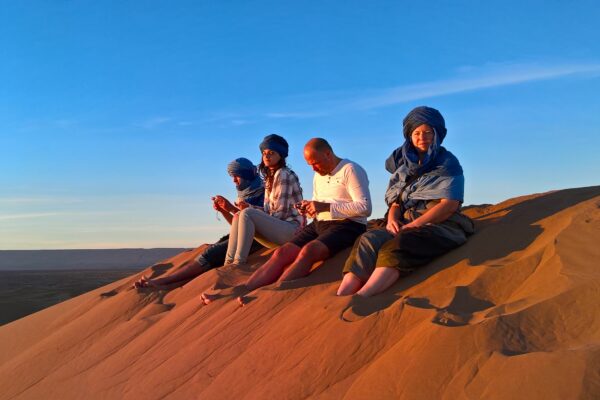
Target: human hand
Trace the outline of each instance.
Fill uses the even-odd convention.
[[[400,222],[392,218],[388,218],[388,221],[386,226],[386,230],[393,235],[397,235],[402,229],[402,226]]]
[[[386,230],[393,235],[397,235],[401,231],[402,227],[401,221],[401,208],[397,204],[393,204],[389,210],[387,219]]]
[[[330,210],[330,203],[303,200],[295,205],[301,214],[306,215],[312,218],[314,218],[318,213]]]
[[[309,201],[303,200],[299,202],[294,204],[293,207],[296,208],[301,215],[305,215],[307,214],[306,207]]]
[[[239,210],[242,210],[246,208],[250,207],[250,204],[242,200],[241,200],[237,202],[236,205]]]
[[[232,209],[236,210],[235,209],[235,208],[227,199],[220,195],[215,195],[217,196],[212,197],[213,203],[213,208],[218,211],[225,212],[232,212]]]

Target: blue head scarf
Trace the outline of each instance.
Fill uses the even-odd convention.
[[[275,151],[283,158],[287,158],[288,154],[289,146],[286,140],[282,137],[276,134],[272,134],[267,136],[266,136],[260,144],[259,147],[262,153],[266,148],[270,150]]]
[[[447,132],[444,118],[438,110],[427,106],[420,106],[413,109],[403,120],[403,133],[406,140],[410,141],[412,132],[420,125],[427,124],[437,132],[439,139],[440,145],[445,137]]]
[[[236,187],[238,194],[238,198],[252,205],[260,207],[264,206],[264,185],[262,180],[257,172],[256,166],[249,160],[245,158],[238,158],[228,164],[227,169],[229,175],[239,177],[241,181]]]
[[[390,206],[396,201],[406,209],[414,207],[422,208],[427,201],[445,198],[462,202],[464,194],[464,179],[462,167],[455,156],[440,145],[447,134],[444,119],[439,111],[429,107],[422,106],[414,109],[406,116],[403,122],[404,144],[395,150],[386,161],[385,166],[388,171],[392,173],[385,196],[386,203]],[[434,131],[434,138],[427,152],[419,164],[419,154],[411,140],[411,134],[417,127],[424,124],[429,125]]]
[[[227,166],[227,171],[229,175],[233,176],[237,176],[244,179],[250,181],[254,179],[257,174],[256,168],[253,163],[249,160],[245,158],[237,158],[229,163]]]

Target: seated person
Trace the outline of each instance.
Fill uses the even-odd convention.
[[[302,190],[298,177],[286,164],[286,160],[288,153],[288,142],[276,133],[265,137],[259,147],[262,154],[262,159],[259,169],[265,183],[265,194],[264,205],[250,207],[246,204],[239,204],[241,211],[235,214],[232,221],[226,257],[225,264],[242,264],[246,262],[254,238],[266,247],[276,247],[291,239],[297,230],[305,225],[305,219],[293,205],[302,200]]]
[[[464,192],[464,178],[462,169],[456,157],[440,145],[446,135],[445,121],[438,110],[427,107],[416,107],[403,120],[404,144],[395,150],[386,162],[386,169],[392,173],[384,199],[389,207],[386,220],[386,228],[374,229],[364,234],[356,241],[344,267],[344,278],[337,292],[338,296],[356,294],[367,297],[380,293],[388,288],[401,277],[441,255],[463,244],[474,231],[473,223],[469,218],[459,212]]]
[[[195,259],[170,275],[153,279],[143,277],[134,283],[134,287],[139,288],[150,287],[160,289],[165,289],[171,286],[180,286],[203,273],[224,264],[228,243],[229,235],[225,235],[217,242],[211,245]],[[248,204],[252,206],[262,206],[264,202],[264,187],[263,182],[252,162],[245,158],[239,158],[228,164],[227,171],[232,178],[238,193],[236,204]],[[239,208],[232,204],[222,196],[218,195],[212,198],[213,208],[222,214],[230,225],[234,218],[234,214],[238,212]],[[254,242],[250,251],[255,251],[261,247],[258,243]]]
[[[279,280],[292,280],[308,275],[313,264],[331,257],[340,251],[352,245],[356,238],[366,230],[367,217],[371,214],[371,203],[367,175],[363,168],[354,162],[337,157],[326,139],[314,138],[305,145],[304,154],[306,160],[316,173],[313,180],[313,201],[301,201],[297,206],[301,213],[314,218],[313,222],[301,230],[289,241],[275,251],[269,260],[256,271],[244,285],[238,287],[233,293],[241,295]],[[221,295],[204,293],[201,299],[206,305]],[[244,298],[240,296],[239,301],[243,303]]]

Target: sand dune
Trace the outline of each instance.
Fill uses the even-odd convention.
[[[252,257],[249,267],[241,270],[218,268],[169,293],[129,291],[133,276],[0,327],[0,399],[78,398],[289,399],[313,398],[332,399],[404,398],[409,399],[505,399],[509,398],[544,399],[600,398],[600,186],[552,192],[512,199],[496,205],[469,208],[466,212],[477,220],[478,231],[465,245],[431,263],[373,299],[337,298],[335,293],[347,251],[324,263],[309,277],[283,287],[271,286],[255,292],[251,302],[242,308],[227,296],[206,307],[197,300],[200,292],[216,284],[223,288],[243,279],[267,257],[267,252]],[[149,269],[145,272],[159,274],[176,268],[199,252],[185,252]]]

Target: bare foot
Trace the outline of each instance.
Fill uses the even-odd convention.
[[[357,293],[362,287],[363,283],[357,276],[350,272],[345,274],[337,292],[337,296],[344,296],[353,295]]]
[[[133,288],[138,289],[165,290],[169,288],[165,286],[155,283],[154,280],[148,278],[144,276],[142,276],[138,281],[134,282],[133,287]]]
[[[246,297],[244,296],[238,296],[237,299],[236,299],[240,307],[243,307],[246,303]]]
[[[201,294],[200,298],[202,303],[204,303],[206,305],[210,304],[212,302],[217,300],[223,296],[219,293],[207,293],[205,292]]]
[[[133,289],[137,289],[144,288],[148,287],[148,283],[149,279],[146,276],[142,276],[139,280],[135,281],[132,286]]]

